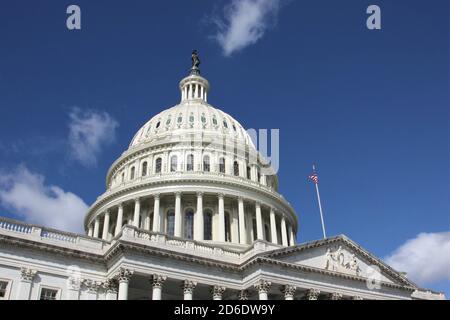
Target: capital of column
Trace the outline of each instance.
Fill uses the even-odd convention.
[[[183,281],[182,286],[184,294],[192,294],[194,290],[197,285],[197,282],[188,280],[184,280],[186,281]]]
[[[117,294],[118,290],[118,283],[117,279],[112,278],[108,278],[102,285],[102,286],[106,291],[106,292],[110,293]]]
[[[70,290],[78,291],[81,289],[81,285],[82,281],[80,277],[76,276],[70,276],[67,281],[67,285]]]
[[[117,279],[118,277],[119,282],[129,282],[130,279],[134,273],[134,271],[126,268],[120,268],[118,272]]]
[[[108,208],[104,213],[105,217],[107,215],[110,215],[110,211]]]
[[[35,277],[37,273],[37,270],[29,269],[31,268],[22,267],[20,270],[21,281],[28,282],[32,282]]]
[[[248,290],[242,290],[240,291],[239,291],[238,295],[238,299],[241,300],[248,300],[249,298],[249,294]]]
[[[330,295],[330,299],[333,300],[341,300],[343,296],[341,293],[333,293]]]
[[[224,193],[218,193],[218,195],[217,195],[219,199],[224,199],[225,196]]]
[[[285,285],[281,287],[281,292],[284,294],[285,298],[288,297],[292,297],[294,296],[296,291],[296,287],[292,285]]]
[[[178,191],[174,193],[176,197],[181,197],[182,193],[181,191]]]
[[[123,203],[122,202],[117,205],[118,209],[123,209]]]
[[[140,201],[140,197],[135,197],[137,198],[134,198],[135,203],[139,203]]]
[[[219,298],[220,300],[222,297],[222,296],[226,289],[226,287],[222,286],[214,285],[216,286],[211,287],[211,292],[213,296],[213,299]]]
[[[259,202],[255,202],[255,208],[259,208],[260,210],[261,206],[261,203]]]
[[[155,274],[152,276],[151,283],[153,287],[162,288],[162,287],[164,283],[167,278],[168,277],[161,275]]]
[[[205,192],[199,191],[196,193],[198,198],[199,198],[203,197],[204,193]]]
[[[317,300],[319,296],[320,292],[320,290],[316,289],[309,289],[306,293],[307,300]]]
[[[83,279],[81,282],[86,288],[89,293],[97,293],[99,289],[102,285],[102,283],[98,281],[96,281],[89,279]]]
[[[257,293],[268,293],[270,289],[271,285],[271,282],[269,281],[263,280],[259,280],[258,282],[254,284],[254,288],[259,292]]]
[[[359,296],[354,296],[353,295],[352,300],[363,300],[363,297]]]
[[[159,200],[161,195],[159,194],[161,193],[155,193],[157,194],[153,194],[153,196],[155,200]]]

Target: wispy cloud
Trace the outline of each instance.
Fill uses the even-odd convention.
[[[24,166],[19,166],[16,170],[11,173],[0,172],[0,202],[5,208],[9,208],[26,221],[68,231],[78,232],[82,232],[82,222],[85,214],[88,208],[87,204],[79,197],[71,192],[67,192],[57,186],[49,185],[45,185],[45,178],[41,175],[31,172]]]
[[[435,283],[439,281],[450,281],[450,232],[443,232],[439,233],[420,233],[414,238],[407,241],[384,260],[395,269],[406,272],[409,278],[421,285],[427,285]]]
[[[89,167],[95,166],[97,163],[97,158],[103,147],[110,144],[115,141],[115,133],[119,123],[107,113],[92,110],[82,111],[75,107],[70,113],[69,134],[69,143],[71,154],[75,160],[79,161],[83,165]]]
[[[213,18],[218,30],[214,37],[222,48],[224,55],[228,56],[250,45],[254,44],[263,37],[266,31],[275,25],[276,20],[279,11],[281,0],[234,0],[224,8],[224,17],[217,16]]]

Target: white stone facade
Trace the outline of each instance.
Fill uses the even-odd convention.
[[[68,299],[73,300],[178,299],[261,299],[310,299],[443,299],[444,295],[422,289],[342,235],[301,245],[295,243],[298,227],[297,215],[292,207],[278,192],[278,178],[259,155],[249,135],[234,118],[208,104],[209,82],[194,71],[180,82],[181,103],[153,117],[138,131],[127,150],[113,164],[107,174],[105,191],[89,209],[84,222],[86,235],[71,234],[7,219],[0,219],[0,299]]]

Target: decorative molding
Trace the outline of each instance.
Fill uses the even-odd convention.
[[[68,289],[71,290],[75,291],[79,291],[81,288],[82,281],[80,277],[74,276],[70,276],[68,279],[67,286],[68,284]]]
[[[211,287],[211,294],[213,295],[213,299],[222,299],[222,296],[225,291],[226,291],[226,287],[217,285]]]
[[[134,273],[134,271],[126,268],[120,268],[117,275],[119,283],[120,282],[129,282],[129,281]]]
[[[153,288],[157,287],[158,288],[162,288],[165,281],[166,281],[167,277],[162,275],[154,274],[153,275],[151,281],[151,283]]]
[[[341,300],[343,297],[344,296],[340,293],[331,293],[330,298],[330,300]]]
[[[80,281],[86,289],[87,289],[88,293],[97,294],[98,290],[102,287],[102,282],[89,279],[84,279]]]
[[[332,251],[331,248],[327,248],[325,256],[326,260],[325,269],[328,270],[345,273],[348,273],[359,276],[361,270],[358,262],[354,253],[349,260],[345,253],[341,245]]]
[[[292,285],[285,285],[281,287],[280,291],[284,294],[285,298],[289,297],[293,298],[295,294],[296,290],[296,287]]]
[[[237,295],[238,299],[241,300],[248,300],[249,298],[249,294],[248,290],[240,290]]]
[[[319,294],[320,294],[320,290],[316,289],[309,289],[308,291],[307,289],[306,296],[307,300],[318,300]]]
[[[118,292],[118,280],[114,278],[108,278],[110,279],[106,279],[106,280],[103,284],[103,286],[104,290],[108,293],[117,294]]]
[[[34,279],[37,273],[37,270],[34,270],[30,268],[25,267],[21,267],[20,270],[21,281],[26,282],[32,282]]]
[[[259,292],[257,293],[268,293],[270,289],[271,285],[271,282],[269,281],[263,280],[259,280],[258,282],[254,284],[254,288]]]
[[[188,280],[184,280],[182,284],[183,293],[186,294],[193,294],[193,292],[197,285],[197,282]]]

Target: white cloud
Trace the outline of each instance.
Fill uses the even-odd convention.
[[[408,240],[384,260],[397,271],[407,272],[407,277],[421,285],[433,284],[438,281],[450,281],[450,232],[443,232],[439,233],[421,233],[412,239]]]
[[[70,192],[66,192],[59,187],[50,185],[45,185],[45,180],[43,176],[29,171],[26,167],[21,166],[11,173],[6,173],[2,172],[0,178],[0,203],[6,208],[11,208],[15,213],[26,221],[30,223],[40,224],[62,230],[77,232],[83,231],[83,218],[87,211],[88,207],[84,201],[76,195]]]
[[[115,131],[118,126],[118,122],[109,115],[108,113],[89,110],[83,112],[79,109],[75,108],[70,112],[69,135],[69,144],[72,156],[78,161],[85,166],[95,166],[97,163],[97,158],[102,149],[103,146],[111,144],[115,139]]]
[[[264,34],[274,23],[278,14],[281,0],[234,0],[224,9],[225,15],[223,19],[216,17],[214,21],[219,29],[214,38],[218,41],[222,48],[225,56],[229,56],[233,53],[255,43],[262,38]]]

